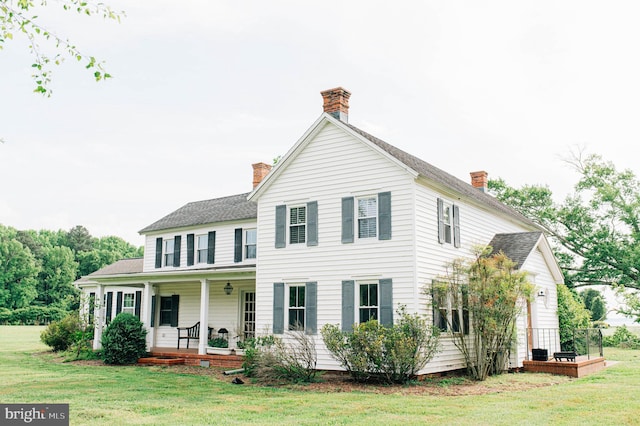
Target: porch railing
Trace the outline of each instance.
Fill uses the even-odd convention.
[[[551,358],[554,352],[567,351],[573,351],[580,356],[585,356],[589,359],[603,356],[602,338],[602,334],[600,329],[589,328],[585,329],[575,329],[569,339],[561,342],[559,329],[553,328],[528,328],[526,331],[526,359],[530,360],[534,359],[533,353],[546,350],[546,357]]]

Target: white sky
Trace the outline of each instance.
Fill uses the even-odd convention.
[[[0,52],[0,135],[6,142],[0,145],[0,223],[20,229],[67,229],[84,224],[94,236],[117,235],[139,246],[144,243],[137,231],[188,202],[251,191],[252,162],[268,162],[287,151],[323,111],[320,91],[341,85],[352,92],[349,122],[469,182],[469,172],[483,169],[513,185],[548,184],[556,194],[565,195],[578,178],[561,160],[579,145],[639,174],[640,104],[639,3],[635,1],[408,1],[190,1],[143,0],[106,2],[128,14],[122,23],[55,12],[56,2],[40,13],[41,23],[72,39],[81,50],[104,60],[115,79],[97,84],[83,67],[71,61],[55,69],[52,99],[34,94],[27,43],[17,37]]]

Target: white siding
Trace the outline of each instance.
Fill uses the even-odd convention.
[[[239,221],[178,230],[170,230],[159,233],[149,234],[145,236],[144,258],[143,271],[147,272],[173,270],[183,270],[196,269],[211,266],[205,263],[197,263],[197,239],[198,235],[207,235],[209,231],[216,231],[215,260],[214,266],[251,265],[256,263],[256,259],[244,259],[244,252],[242,262],[234,263],[234,241],[236,228],[251,229],[256,229],[256,220],[250,220],[248,221]],[[155,268],[156,238],[171,239],[179,235],[181,238],[180,267],[164,266],[161,268]],[[194,266],[187,266],[187,234],[194,234]]]
[[[317,281],[317,319],[318,331],[327,323],[337,324],[341,322],[341,290],[343,280],[378,279],[389,278],[393,280],[393,298],[394,310],[401,304],[412,306],[414,302],[415,272],[413,250],[413,177],[368,147],[331,124],[325,126],[259,199],[258,214],[258,244],[259,262],[256,275],[256,285],[258,306],[257,327],[258,332],[272,325],[273,282],[293,283]],[[349,196],[374,195],[386,191],[391,191],[392,219],[392,239],[381,241],[376,238],[358,240],[356,231],[355,243],[341,244],[341,198]],[[275,205],[299,205],[310,201],[318,201],[318,246],[308,247],[304,244],[289,245],[279,249],[275,249]],[[320,343],[318,354],[318,369],[336,368],[337,366]]]

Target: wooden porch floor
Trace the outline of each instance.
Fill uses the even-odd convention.
[[[140,364],[165,365],[176,365],[181,364],[194,366],[217,367],[231,369],[242,368],[243,357],[236,355],[226,355],[198,354],[198,348],[183,348],[179,349],[173,348],[152,347],[148,357],[142,358],[137,362]]]
[[[545,361],[523,361],[523,368],[525,372],[538,372],[569,376],[578,378],[601,370],[606,367],[606,362],[604,357],[598,357],[589,359],[587,356],[577,356],[575,362],[559,361],[552,359]]]

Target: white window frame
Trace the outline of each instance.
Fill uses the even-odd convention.
[[[304,330],[306,326],[306,285],[303,283],[297,283],[293,284],[287,284],[286,289],[285,299],[286,305],[286,328],[291,331],[296,330]],[[302,312],[302,316],[303,320],[302,324],[298,324],[296,328],[295,324],[291,324],[291,312],[293,311]],[[291,293],[294,288],[296,292],[294,304],[292,307]],[[300,296],[299,292],[302,288],[304,292],[302,296],[302,300],[300,302]]]
[[[165,267],[172,267],[174,264],[175,242],[174,238],[169,239],[165,239],[163,242],[163,259]],[[171,248],[169,251],[169,246]]]
[[[208,253],[208,234],[197,235],[196,241],[197,245],[196,252],[196,263],[200,264],[207,263]],[[201,247],[200,242],[204,240],[204,248]],[[201,255],[203,255],[203,259],[201,259]]]
[[[288,208],[288,228],[287,226],[288,241],[290,245],[301,244],[305,244],[307,240],[307,206],[305,205],[294,205],[289,207]],[[301,228],[304,233],[304,237],[301,242],[299,237],[297,242],[292,241],[292,231],[291,233],[293,227]],[[295,209],[304,209],[304,222],[297,222],[299,219],[299,213],[296,218],[296,223],[292,223],[292,214]]]
[[[171,296],[159,296],[158,317],[158,325],[161,326],[170,326],[171,324],[171,313],[174,309],[173,305],[172,298]],[[171,303],[170,302],[170,307],[167,311],[167,309],[163,309],[162,304],[163,301],[168,299]],[[162,313],[165,312],[169,312],[169,318],[168,322],[162,322],[163,317]]]
[[[433,324],[443,332],[449,332],[455,334],[459,334],[463,333],[467,336],[470,332],[470,317],[468,303],[465,307],[464,300],[464,296],[460,294],[460,303],[456,306],[454,306],[453,299],[449,290],[445,296],[444,305],[445,305],[441,310],[439,305],[438,308],[440,315],[443,318],[442,311],[446,312],[445,330],[438,324]],[[458,319],[457,329],[454,329],[455,324],[453,320],[454,312]],[[467,317],[466,324],[466,328],[465,325],[465,311]],[[432,299],[432,303],[436,302]]]
[[[131,314],[131,315],[135,315],[135,293],[124,293],[123,295],[121,312],[125,312]],[[130,306],[126,306],[129,304],[130,301]]]
[[[358,239],[367,239],[372,238],[377,239],[379,230],[378,229],[379,225],[378,210],[378,195],[369,195],[367,196],[356,197],[355,215],[356,231]],[[374,223],[374,230],[373,235],[361,236],[360,227],[361,219],[362,221],[366,220],[369,221],[373,219]],[[366,201],[368,200],[373,200],[373,212],[363,212],[367,215],[360,215],[361,211],[360,206],[361,201]]]
[[[257,259],[257,228],[251,228],[249,229],[244,229],[243,236],[243,253],[244,259]],[[249,244],[248,238],[249,232],[253,232],[255,236],[255,240],[254,240],[253,244]],[[249,255],[249,247],[253,247],[253,255],[251,258]]]
[[[375,280],[371,281],[364,281],[356,283],[355,301],[355,305],[357,308],[357,314],[356,323],[362,323],[362,310],[365,309],[369,310],[375,309],[375,320],[380,321],[380,288],[379,281]],[[369,288],[372,286],[376,286],[376,304],[372,305],[373,304],[363,305],[361,303],[361,296],[362,288],[366,286]],[[372,296],[368,290],[367,293],[367,297],[369,298]],[[370,315],[367,321],[372,319]],[[369,304],[372,300],[368,300]]]
[[[442,207],[442,218],[444,226],[444,243],[449,244],[453,244],[453,225],[454,227],[453,219],[453,204],[443,200]]]

